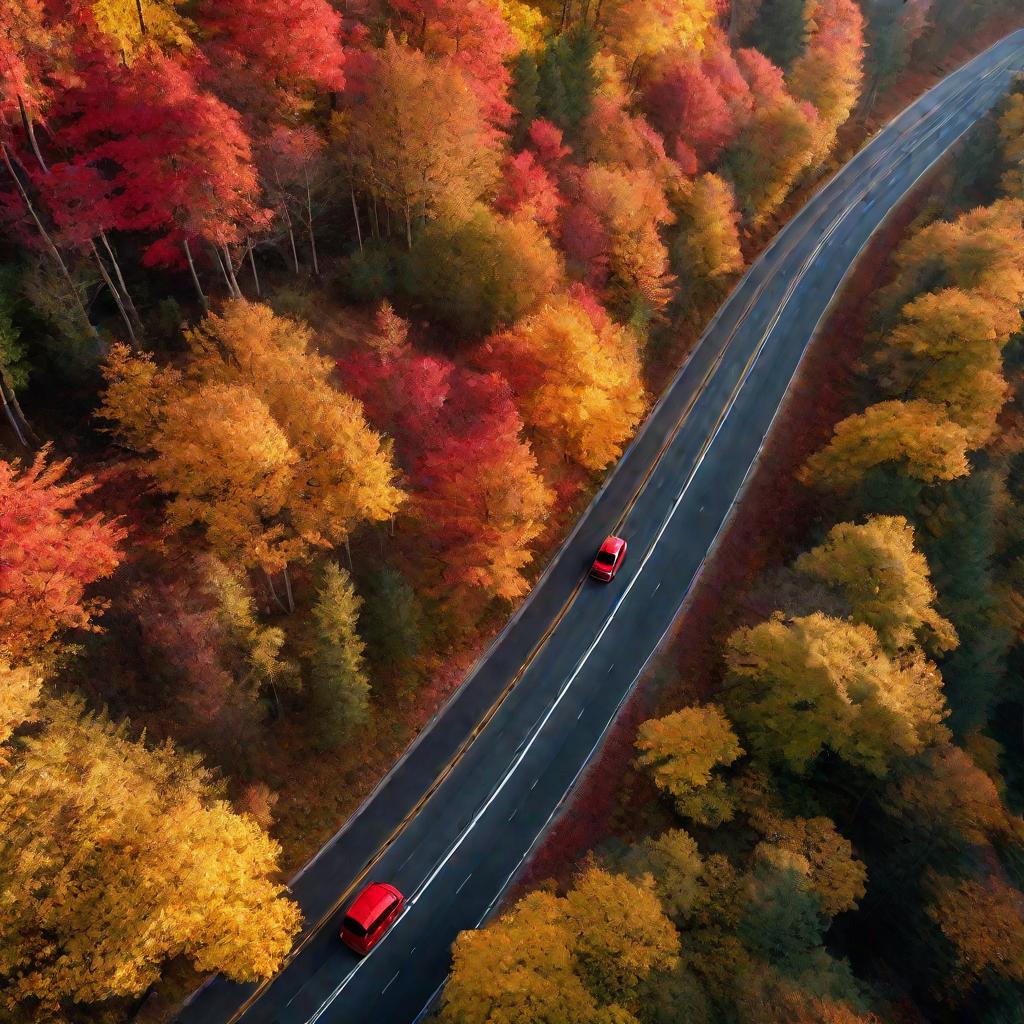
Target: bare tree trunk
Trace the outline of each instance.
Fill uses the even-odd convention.
[[[235,298],[240,299],[244,298],[243,294],[238,283],[232,257],[227,243],[224,243],[223,248],[224,257],[227,274],[229,278],[230,286],[233,290],[233,294]]]
[[[284,604],[280,599],[277,593],[270,573],[265,569],[263,569],[264,577],[273,600],[283,612],[287,612],[287,609]]]
[[[410,212],[408,202],[405,202],[405,214],[406,234],[407,248],[410,252],[412,248],[412,238]]]
[[[251,240],[247,238],[247,250],[255,285],[255,289],[257,297],[261,297],[261,291],[260,282],[255,262]]]
[[[147,32],[147,27],[145,22],[141,0],[136,0],[136,6],[141,35],[146,38]]]
[[[4,162],[26,207],[43,239],[48,252],[57,265],[70,290],[71,294],[94,338],[99,339],[98,331],[92,324],[77,288],[64,261],[36,211],[26,190],[13,165],[8,147],[6,142],[0,142]]]
[[[221,270],[223,279],[229,293],[233,298],[233,292],[231,285],[223,259],[223,256],[216,246],[210,246],[213,252],[219,269]]]
[[[288,609],[289,613],[293,613],[295,611],[295,607],[289,573],[288,572],[287,563],[283,568],[283,577],[285,584]]]
[[[225,244],[223,249],[211,243],[211,247],[223,276],[230,297],[235,298],[242,298],[233,273],[231,257]]]
[[[374,230],[374,237],[379,240],[380,237],[380,233],[378,213],[377,208],[376,198],[375,195],[372,199],[372,215]]]
[[[360,253],[363,254],[363,240],[360,221],[359,214],[354,191],[354,187],[350,184],[350,194],[355,223]]]
[[[25,133],[30,143],[34,155],[40,167],[44,173],[48,174],[49,170],[42,156],[35,133],[34,125],[25,106],[23,98],[19,93],[17,98],[21,117]]]
[[[100,231],[100,237],[109,256],[118,282],[120,286],[122,298],[138,334],[142,334],[144,329],[139,315],[126,284],[114,251],[105,233]]]
[[[346,535],[344,543],[346,552],[349,570],[350,572],[354,571],[354,567],[353,562],[350,545],[350,538]]]
[[[305,176],[307,207],[307,224],[309,235],[313,262],[314,274],[318,277],[320,272],[318,262],[318,257],[314,230],[313,225],[313,216],[311,202],[311,194],[308,171],[306,171]]]
[[[297,249],[295,235],[291,224],[289,220],[288,230],[292,252],[295,272],[297,276],[300,272],[299,260],[297,254]]]
[[[29,446],[13,409],[8,400],[6,389],[3,385],[2,379],[0,379],[0,401],[2,403],[5,414],[21,445],[27,449]]]
[[[40,440],[20,405],[14,388],[5,371],[0,370],[0,390],[7,389],[6,400],[19,420],[24,434],[34,443],[38,445]]]
[[[138,343],[134,328],[120,294],[105,265],[96,246],[95,241],[90,241],[90,247],[103,280],[115,301],[127,329],[132,346],[136,348]]]
[[[196,270],[193,259],[187,239],[183,239],[182,244],[187,257],[189,267],[194,285],[200,300],[201,305],[205,313],[209,313],[210,309],[208,301],[202,288]]]

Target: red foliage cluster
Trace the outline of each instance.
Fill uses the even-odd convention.
[[[66,628],[89,628],[97,604],[85,598],[85,587],[113,572],[122,558],[119,545],[126,535],[122,527],[98,515],[83,515],[77,505],[94,484],[87,476],[72,482],[63,482],[70,463],[47,464],[48,450],[43,450],[29,467],[19,473],[14,465],[0,460],[0,655],[11,657],[30,655],[50,641],[58,630]]]
[[[159,238],[147,247],[144,259],[151,264],[181,262],[180,241],[202,240],[221,247],[238,241],[265,221],[250,146],[239,115],[212,95],[199,89],[193,76],[182,65],[154,50],[147,50],[127,69],[108,50],[93,47],[80,50],[75,84],[63,91],[52,114],[63,123],[62,138],[80,155],[36,177],[60,226],[80,243],[106,230],[157,232]]]

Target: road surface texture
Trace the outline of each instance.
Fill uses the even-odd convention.
[[[1024,61],[1024,31],[1008,37],[939,84],[881,131],[785,228],[739,284],[531,595],[460,689],[356,814],[293,881],[292,890],[304,909],[307,929],[287,966],[268,986],[241,986],[216,979],[198,992],[180,1014],[181,1024],[220,1024],[240,1018],[249,1024],[408,1024],[419,1017],[445,982],[454,937],[484,921],[550,822],[671,625],[736,501],[813,333],[868,240],[899,201],[966,130],[994,105]],[[344,908],[365,879],[391,882],[409,897],[408,907],[383,941],[361,961],[337,939]],[[586,580],[585,572],[600,542],[612,531],[627,537],[630,554],[616,581],[605,586]]]

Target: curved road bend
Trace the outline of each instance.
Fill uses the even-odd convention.
[[[671,625],[739,494],[806,348],[825,312],[871,235],[911,187],[1006,90],[1013,71],[1024,67],[1024,31],[1001,41],[918,100],[869,143],[786,227],[735,290],[527,601],[460,689],[344,829],[329,842],[291,884],[309,925],[287,967],[267,987],[241,986],[216,979],[198,992],[180,1015],[181,1024],[220,1024],[240,1018],[249,1024],[408,1024],[418,1017],[446,979],[454,937],[486,918],[584,768],[648,660]],[[337,938],[340,919],[354,888],[366,877],[393,882],[410,898],[408,908],[379,946],[360,962]],[[601,539],[614,530],[630,540],[630,556],[615,584],[604,586],[585,582],[585,571]]]

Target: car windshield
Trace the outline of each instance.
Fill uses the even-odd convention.
[[[596,560],[599,564],[606,565],[613,565],[615,562],[615,556],[612,552],[602,551],[598,553]]]
[[[359,937],[363,937],[368,933],[360,922],[350,916],[344,917],[344,928]]]

